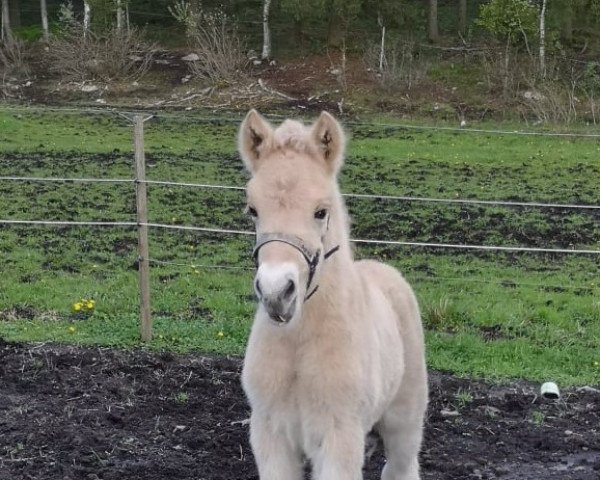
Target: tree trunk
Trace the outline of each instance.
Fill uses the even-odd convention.
[[[123,27],[123,15],[122,0],[116,0],[116,27],[118,32],[121,32]]]
[[[83,0],[84,8],[83,30],[84,39],[85,38],[87,38],[89,31],[90,27],[91,15],[91,11],[90,6],[88,2],[88,0]]]
[[[381,28],[381,43],[379,61],[379,70],[382,71],[385,63],[385,43],[386,27],[380,11],[378,14],[378,23]]]
[[[438,22],[438,4],[437,0],[429,0],[428,25],[428,37],[431,42],[435,43],[439,40]]]
[[[43,38],[46,43],[49,41],[49,28],[48,23],[47,4],[46,0],[40,0],[41,19],[42,25],[43,34]]]
[[[464,36],[466,32],[467,26],[467,0],[459,0],[458,9],[458,30],[460,35]]]
[[[1,32],[1,37],[2,41],[7,42],[12,38],[10,22],[10,13],[9,9],[8,0],[1,0],[2,25]]]
[[[508,35],[505,49],[504,68],[503,91],[503,95],[508,98],[509,90],[509,80],[510,72],[509,68],[510,64],[510,53],[511,37],[512,36]]]
[[[273,0],[263,0],[263,45],[261,58],[264,60],[271,58],[272,49],[271,40],[271,35],[269,23],[269,18],[271,2]]]
[[[540,37],[539,54],[540,68],[540,72],[542,79],[546,79],[546,69],[545,46],[545,16],[546,12],[547,0],[543,0],[542,5],[540,16]]]

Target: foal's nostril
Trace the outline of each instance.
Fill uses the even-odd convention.
[[[256,279],[255,282],[255,290],[259,299],[263,296],[262,293],[261,286],[260,288],[260,283],[258,279]]]
[[[289,280],[285,290],[284,293],[284,298],[286,299],[290,299],[294,294],[296,289],[295,284],[293,280]]]

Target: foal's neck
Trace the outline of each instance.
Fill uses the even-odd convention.
[[[318,280],[318,291],[305,303],[305,314],[310,317],[334,316],[336,312],[340,310],[340,304],[347,301],[355,281],[354,264],[349,238],[348,218],[344,204],[340,196],[332,210],[332,214],[329,229],[326,236],[324,245],[325,253],[339,246],[338,250],[323,261],[320,267],[320,274]]]

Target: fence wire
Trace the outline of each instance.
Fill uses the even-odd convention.
[[[135,110],[127,111],[117,110],[111,107],[97,108],[88,107],[84,108],[62,107],[39,107],[1,106],[0,111],[31,112],[40,112],[50,111],[62,113],[83,114],[107,114],[122,117],[131,123],[134,115],[145,115],[144,122],[153,119],[173,119],[185,121],[192,119],[199,122],[214,123],[229,123],[238,124],[243,119],[242,115],[232,112],[231,116],[211,117],[201,116],[193,112],[186,114],[178,111],[170,112],[151,112],[147,110]],[[349,119],[343,123],[349,127],[367,127],[406,130],[439,131],[439,132],[484,134],[508,136],[551,137],[568,138],[600,138],[600,134],[583,132],[552,132],[474,128],[466,127],[457,127],[434,125],[417,125],[404,123],[364,122]],[[266,118],[278,121],[288,118],[284,115],[268,114]]]
[[[38,177],[16,176],[0,176],[0,181],[16,181],[40,183],[125,183],[132,184],[137,181],[134,179],[123,179],[101,178],[86,178],[54,177]]]
[[[352,242],[360,244],[405,246],[427,248],[511,252],[522,252],[560,254],[575,254],[598,255],[600,250],[506,246],[399,241],[372,239],[351,239]],[[146,227],[157,229],[236,235],[253,236],[254,232],[239,230],[156,223],[89,221],[15,220],[6,219],[0,220],[0,224],[9,225],[81,226],[130,227]],[[556,203],[503,201],[497,200],[455,199],[351,193],[345,193],[344,197],[353,198],[455,204],[486,205],[514,207],[528,207],[599,210],[600,206]],[[143,183],[151,185],[186,187],[243,191],[244,187],[185,182],[174,182],[158,180],[143,180],[115,178],[79,178],[55,177],[51,178],[24,176],[1,176],[0,180],[10,181],[79,183]],[[391,128],[450,132],[553,137],[567,137],[600,138],[600,134],[578,133],[536,132],[464,128],[402,124],[380,123],[346,122],[350,126],[366,126],[376,128]],[[107,113],[120,116],[131,122],[132,117],[140,112],[125,112],[112,109],[97,109],[59,108],[55,111],[75,113]],[[173,114],[149,114],[145,112],[144,122],[156,117],[189,118],[189,115]],[[238,118],[213,118],[203,119],[211,122],[218,121],[239,122]],[[30,108],[9,107],[3,110],[36,111]]]
[[[479,278],[455,277],[450,277],[442,275],[425,276],[419,275],[412,275],[411,269],[403,269],[403,274],[412,281],[442,283],[440,282],[459,283],[473,283],[500,286],[515,287],[532,287],[544,289],[586,291],[597,291],[600,287],[593,286],[583,286],[571,284],[555,285],[527,282],[515,282],[514,280],[506,279],[491,280]],[[150,258],[148,262],[161,266],[169,266],[182,267],[189,270],[194,271],[201,269],[234,270],[239,271],[254,271],[257,267],[235,266],[218,264],[186,263],[167,261]]]
[[[471,250],[507,252],[524,252],[535,253],[600,255],[600,250],[584,249],[549,248],[476,245],[424,242],[416,242],[368,239],[349,239],[353,243],[378,245],[405,246],[427,248]],[[57,226],[91,226],[136,227],[144,226],[150,228],[184,231],[235,235],[254,236],[256,232],[241,230],[201,227],[182,225],[162,224],[164,223],[114,222],[74,221],[19,220],[0,219],[0,224],[13,225],[34,225]]]
[[[234,270],[241,270],[250,271],[254,270],[254,267],[236,266],[226,265],[208,264],[186,263],[181,263],[161,260],[150,258],[147,260],[152,264],[164,266],[175,266],[188,268],[193,270],[200,269],[211,269]]]
[[[404,201],[409,202],[443,203],[452,204],[464,204],[513,207],[538,207],[543,208],[566,209],[600,210],[600,206],[593,205],[571,204],[532,202],[525,202],[494,200],[460,199],[456,199],[425,197],[404,196],[377,194],[342,193],[342,197],[351,198]],[[146,180],[142,182],[151,185],[187,187],[228,190],[245,191],[244,187],[224,185],[176,182],[170,181],[162,181]]]
[[[563,209],[586,210],[600,210],[600,205],[574,204],[534,202],[526,202],[495,200],[460,199],[390,195],[377,194],[342,193],[343,197],[350,198],[430,203],[453,204],[480,205],[510,207],[517,207]],[[245,191],[245,187],[226,185],[170,181],[126,179],[94,178],[38,177],[0,176],[0,181],[15,181],[49,183],[142,183],[149,185],[184,187],[237,191]]]

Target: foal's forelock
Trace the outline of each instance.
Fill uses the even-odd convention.
[[[312,155],[317,153],[316,146],[310,136],[310,129],[301,123],[293,120],[286,120],[281,126],[274,131],[273,142],[273,148],[283,151],[290,150],[297,153]]]

